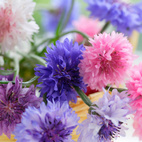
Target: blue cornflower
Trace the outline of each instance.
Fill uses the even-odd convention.
[[[133,30],[138,30],[136,31],[142,32],[142,20],[141,16],[142,10],[140,7],[142,7],[142,3],[136,4],[129,4],[125,3],[120,0],[85,0],[89,5],[88,6],[88,10],[91,12],[91,16],[98,18],[101,20],[106,20],[106,22],[111,22],[111,24],[117,28],[117,31],[122,32],[127,35],[131,35],[131,34]]]
[[[79,118],[78,118],[76,113],[70,108],[67,102],[64,102],[62,105],[58,102],[54,103],[56,102],[51,103],[49,100],[47,106],[43,103],[42,102],[39,109],[32,107],[27,108],[24,114],[23,114],[21,123],[17,125],[14,132],[15,138],[16,140],[17,138],[17,142],[74,142],[71,138],[71,134],[73,130],[78,124],[78,122]]]
[[[77,131],[81,134],[80,135],[78,141],[79,142],[111,142],[112,138],[116,138],[121,135],[122,136],[126,135],[125,134],[125,129],[126,129],[123,124],[126,123],[127,117],[130,113],[133,113],[130,111],[130,107],[128,103],[130,102],[129,98],[126,96],[129,95],[125,92],[121,92],[120,94],[117,90],[113,89],[112,93],[110,96],[109,92],[105,92],[104,96],[97,102],[94,103],[99,107],[93,106],[92,105],[93,111],[92,109],[91,114],[88,114],[88,116],[86,120],[82,122]]]
[[[63,20],[64,22],[65,20],[70,8],[72,0],[51,0],[50,4],[53,9],[54,10],[43,10],[41,11],[42,19],[42,24],[44,28],[47,32],[54,32],[56,29],[59,22],[61,18],[62,13],[64,12],[65,14]],[[67,25],[66,29],[70,29],[73,28],[72,21],[73,21],[78,19],[80,14],[80,10],[78,2],[75,1],[73,9],[69,20]]]
[[[73,87],[75,86],[78,87],[83,90],[86,90],[86,86],[83,81],[83,78],[79,76],[79,70],[78,63],[79,65],[81,59],[83,59],[82,55],[82,51],[86,49],[84,47],[83,45],[79,45],[76,41],[73,45],[73,42],[68,40],[66,38],[62,44],[60,41],[57,41],[55,47],[52,43],[52,50],[51,48],[47,48],[47,53],[45,53],[46,57],[45,59],[47,63],[47,66],[39,65],[35,68],[35,75],[40,77],[39,78],[38,80],[39,84],[40,82],[42,83],[37,86],[41,88],[40,90],[41,92],[41,98],[45,93],[46,95],[48,100],[52,101],[52,100],[56,101],[59,100],[60,102],[67,101],[72,101],[76,102],[77,100],[77,94]]]

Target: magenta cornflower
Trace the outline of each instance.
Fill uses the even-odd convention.
[[[134,114],[134,121],[133,126],[135,130],[134,132],[134,136],[138,136],[140,141],[141,139],[142,141],[142,124],[141,126],[142,122],[142,110],[138,111]]]
[[[134,110],[141,110],[142,108],[142,63],[138,64],[140,65],[135,65],[132,70],[131,72],[131,76],[130,80],[127,81],[126,86],[128,89],[128,94],[129,94],[131,99],[132,99],[131,105]]]
[[[132,53],[132,46],[129,42],[126,37],[123,36],[123,34],[119,33],[112,32],[112,34],[102,33],[104,34],[94,35],[94,39],[90,39],[91,46],[86,47],[86,51],[83,52],[83,56],[84,58],[79,65],[80,69],[80,73],[83,78],[84,78],[84,82],[89,85],[91,89],[96,89],[100,90],[105,86],[108,84],[114,84],[118,86],[118,84],[122,83],[124,80],[129,74],[133,59],[134,59],[134,55]]]
[[[132,72],[131,73],[131,79],[127,81],[126,86],[128,89],[128,93],[129,93],[131,98],[134,100],[135,99],[136,99],[140,98],[138,99],[142,98],[142,63],[138,64],[140,65],[135,65],[133,68]]]
[[[82,32],[83,32],[88,35],[88,36],[93,38],[94,35],[99,33],[101,29],[98,21],[91,18],[85,17],[86,16],[81,16],[78,21],[74,21],[73,24],[77,30],[81,31]],[[76,39],[77,42],[81,42],[83,41],[83,37],[79,34],[77,34]]]
[[[141,127],[142,121],[142,63],[138,64],[140,65],[135,65],[133,68],[132,73],[131,71],[131,76],[130,80],[127,81],[126,86],[128,89],[128,94],[129,94],[131,99],[132,99],[131,105],[132,109],[136,111],[136,113],[134,115],[134,121],[133,126],[135,130],[134,133],[134,135],[139,137],[140,140],[142,140],[142,125]]]
[[[15,84],[12,84],[11,82],[7,84],[4,84],[0,85],[0,135],[4,134],[3,133],[9,137],[10,138],[12,132],[13,132],[16,125],[17,124],[21,122],[21,116],[22,114],[28,106],[30,106],[39,107],[42,100],[41,98],[37,98],[35,95],[35,90],[33,85],[28,88],[22,88],[22,83],[21,85],[22,80],[18,79],[18,76],[15,80]]]

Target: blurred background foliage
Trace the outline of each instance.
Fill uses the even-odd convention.
[[[39,40],[41,37],[41,39],[45,38],[44,39],[48,38],[48,31],[44,31],[46,30],[44,29],[42,24],[42,20],[41,15],[42,17],[41,11],[42,9],[46,9],[50,8],[50,0],[34,0],[36,3],[37,4],[35,10],[34,17],[36,21],[40,28],[39,32],[35,37],[37,36],[38,37],[34,39],[37,39],[33,44],[38,44],[39,42],[40,41],[36,41]],[[23,58],[21,61],[21,67],[20,76],[26,80],[28,80],[32,77],[30,76],[34,76],[34,71],[33,69],[36,64],[37,64],[37,60],[36,60],[33,58]],[[79,3],[80,15],[84,15],[89,16],[89,12],[86,10],[87,4],[83,1],[85,0],[76,0],[74,1]],[[140,50],[142,51],[142,34],[138,36],[139,39],[137,44],[134,45],[137,45],[136,51],[139,56],[142,57],[142,52],[139,52]],[[37,52],[36,50],[36,54],[41,57],[45,56],[44,55],[44,52],[46,52],[46,48],[43,48],[45,49],[41,51],[43,52]],[[139,2],[139,0],[132,0],[130,1],[133,3]],[[122,1],[127,1],[127,2],[131,0],[125,0],[124,0]],[[139,58],[139,60],[142,60],[142,58]],[[48,21],[48,17],[45,17],[43,18],[47,18]],[[32,69],[31,67],[32,65]]]
[[[42,42],[45,39],[47,39],[51,37],[51,35],[43,28],[42,19],[42,15],[41,10],[43,9],[47,9],[51,8],[50,3],[53,0],[33,0],[36,2],[36,6],[34,14],[35,21],[36,21],[40,28],[39,33],[35,34],[33,37],[33,43],[31,43],[31,47],[33,47],[29,50],[31,50],[28,54],[24,54],[24,56],[21,52],[22,59],[20,59],[20,64],[19,62],[20,68],[20,77],[24,79],[24,81],[26,81],[30,79],[34,76],[34,67],[36,67],[36,64],[41,64],[42,60],[41,58],[41,63],[38,58],[46,56],[43,54],[46,52],[46,48],[44,48],[48,45],[46,44],[41,48],[37,50],[38,44]],[[80,15],[84,15],[89,16],[89,12],[86,10],[87,4],[83,1],[85,0],[76,0],[74,1],[79,3],[80,13]],[[141,60],[142,60],[142,34],[139,34],[139,38],[136,50],[136,52],[141,58],[138,59]],[[11,68],[11,60],[14,60],[12,59],[4,58],[5,63],[4,68],[7,69],[12,69],[16,67]],[[139,0],[131,0],[132,4],[133,3],[139,2]],[[55,41],[56,39],[49,42],[48,46],[50,46],[51,42],[55,43]],[[37,56],[38,57],[32,56],[32,53],[36,54]],[[131,1],[129,0],[122,0],[125,1]],[[48,17],[43,17],[46,18],[47,18],[48,21]],[[14,67],[14,63],[13,61],[13,65]],[[53,35],[52,36],[53,38]]]
[[[46,8],[50,7],[50,0],[33,0],[37,3],[35,13],[34,12],[34,17],[37,23],[40,27],[39,35],[40,33],[41,35],[44,31],[41,21],[41,13],[39,9],[45,7],[43,8],[48,7]],[[81,14],[84,15],[89,16],[89,12],[86,10],[87,4],[83,1],[85,0],[77,0],[75,1],[79,2],[81,11]],[[142,52],[142,34],[139,34],[139,38],[137,46],[137,50],[141,50]],[[121,0],[124,1],[134,3],[140,2],[142,0]]]

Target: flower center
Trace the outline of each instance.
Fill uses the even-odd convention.
[[[100,140],[103,140],[101,139],[106,140],[110,140],[115,137],[115,134],[120,132],[120,127],[119,126],[115,126],[110,120],[107,124],[105,123],[101,128],[98,133],[100,137]]]
[[[8,7],[7,6],[4,10],[4,8],[0,8],[0,42],[2,42],[5,35],[6,34],[9,32],[10,32],[11,25],[10,24],[11,20],[12,10]]]
[[[46,127],[42,129],[45,131],[43,131],[41,141],[49,140],[48,141],[50,142],[63,141],[63,139],[66,139],[71,132],[69,128],[69,131],[68,128],[64,127],[66,126],[61,122],[62,121],[55,118],[53,119],[55,120],[51,120],[52,118],[51,119],[49,115],[48,117],[48,126],[44,126]]]

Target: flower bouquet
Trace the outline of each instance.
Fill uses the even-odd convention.
[[[115,141],[120,137],[125,137],[127,129],[129,129],[129,125],[127,125],[129,118],[133,118],[134,135],[142,141],[142,125],[141,127],[142,119],[142,63],[134,66],[133,62],[137,57],[133,52],[133,47],[128,39],[134,30],[142,31],[142,13],[141,3],[134,4],[122,2],[121,0],[86,0],[87,10],[90,11],[90,17],[85,14],[80,16],[81,2],[73,0],[53,0],[45,4],[36,3],[31,0],[1,0],[0,3],[0,136],[0,141],[9,142],[72,142],[108,142]],[[108,28],[111,24],[114,28],[112,31]],[[36,24],[35,19],[40,24]],[[36,15],[33,18],[33,13]]]

